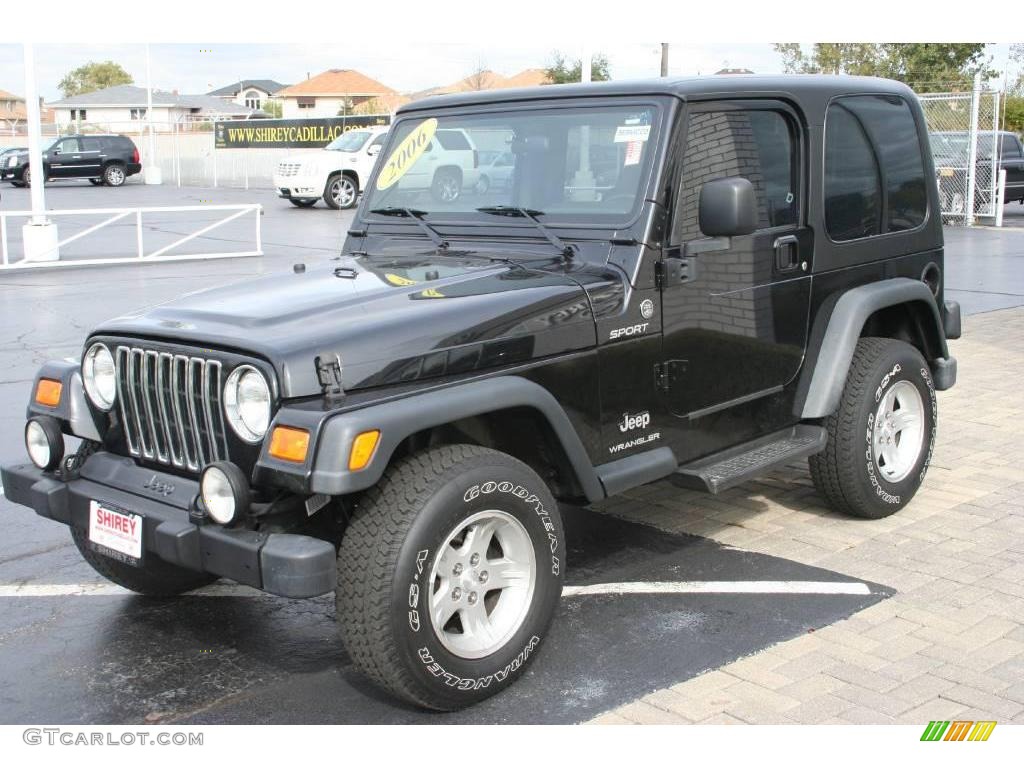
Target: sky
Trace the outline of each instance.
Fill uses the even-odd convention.
[[[353,40],[341,44],[254,44],[238,43],[154,44],[150,47],[153,88],[191,94],[204,93],[242,79],[272,79],[289,85],[330,68],[354,68],[401,92],[411,92],[458,81],[482,66],[508,76],[529,67],[543,67],[551,60],[554,49],[550,44],[524,45],[517,39],[515,47],[503,48],[490,39],[486,45],[431,43],[410,43],[385,49],[371,39],[364,43]],[[88,61],[112,60],[124,66],[138,85],[146,85],[146,56],[143,44],[35,44],[37,84],[41,96],[48,102],[62,98],[57,86],[67,72]],[[745,68],[761,73],[781,72],[781,60],[769,43],[670,43],[670,75],[710,74],[724,67]],[[660,62],[660,43],[613,42],[605,44],[595,40],[592,47],[608,56],[612,78],[622,79],[658,76]],[[21,44],[0,44],[0,89],[24,95],[24,64]],[[990,45],[996,69],[1004,68],[1009,45]],[[580,50],[562,49],[569,58],[579,58]]]

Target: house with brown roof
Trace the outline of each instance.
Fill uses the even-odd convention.
[[[330,69],[306,80],[278,91],[274,97],[282,102],[282,118],[333,117],[342,114],[352,114],[365,112],[365,106],[376,99],[382,103],[389,103],[397,94],[395,90],[355,70],[347,69]]]
[[[4,134],[14,135],[26,131],[27,112],[26,103],[24,98],[0,89],[0,129]],[[41,123],[45,124],[54,122],[54,112],[44,107],[41,102],[40,111],[40,117]]]

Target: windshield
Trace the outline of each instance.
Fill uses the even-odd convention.
[[[636,105],[534,109],[425,118],[420,116],[403,119],[393,127],[378,175],[367,194],[364,211],[411,208],[434,220],[486,218],[497,209],[529,209],[546,224],[591,224],[613,226],[625,224],[640,206],[653,158],[658,109],[652,105]]]
[[[348,152],[356,152],[364,145],[371,135],[369,131],[357,131],[353,130],[344,133],[326,146],[325,150]]]

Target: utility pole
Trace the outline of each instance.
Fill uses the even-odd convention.
[[[45,172],[42,156],[42,148],[40,104],[36,84],[33,43],[24,43],[25,94],[29,152],[29,167],[31,176],[30,191],[32,218],[22,229],[25,261],[53,261],[59,259],[57,226],[46,218],[44,192]]]
[[[667,77],[668,73],[669,53],[669,43],[661,43],[661,52],[660,75],[662,77]]]

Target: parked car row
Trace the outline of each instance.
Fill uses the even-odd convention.
[[[1024,202],[1024,148],[1019,137],[1015,133],[1004,131],[983,131],[978,134],[975,165],[976,190],[974,202],[975,213],[988,207],[993,186],[993,171],[1006,170],[1006,177],[1004,202]],[[938,179],[943,211],[955,214],[962,214],[966,208],[967,175],[970,164],[970,133],[966,131],[939,131],[930,133],[929,137]]]
[[[87,135],[71,135],[49,139],[43,148],[42,157],[45,181],[65,179],[87,179],[95,185],[120,186],[131,176],[140,173],[142,168],[139,152],[133,141],[128,136],[91,134]],[[19,147],[10,149],[0,154],[0,180],[7,181],[18,187],[29,186],[32,182],[28,148]]]

